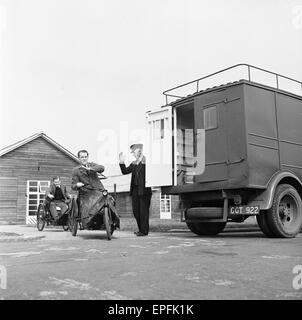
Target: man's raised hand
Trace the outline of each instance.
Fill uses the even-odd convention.
[[[123,152],[120,152],[119,155],[119,161],[120,163],[124,163],[125,159],[125,155],[124,157]]]

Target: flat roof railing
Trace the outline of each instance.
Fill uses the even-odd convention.
[[[288,80],[297,84],[299,84],[299,92],[301,89],[301,93],[297,94],[302,96],[302,82],[297,80],[277,73],[267,70],[251,65],[243,63],[240,63],[224,69],[218,71],[195,80],[185,83],[167,90],[163,92],[166,98],[166,104],[168,104],[168,98],[170,97],[175,98],[179,98],[181,99],[186,97],[174,94],[173,91],[175,91],[178,89],[183,88],[186,86],[196,83],[196,91],[193,93],[196,93],[200,91],[200,81],[207,79],[216,75],[224,73],[229,70],[241,67],[245,67],[247,72],[247,79],[248,81],[252,81],[251,72],[253,70],[257,70],[274,76],[275,80],[276,83],[275,88],[280,89],[280,79],[284,79]],[[290,92],[292,92],[284,89],[281,89]]]

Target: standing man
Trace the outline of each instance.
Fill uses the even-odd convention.
[[[119,155],[119,163],[121,170],[122,174],[127,174],[132,173],[130,188],[130,195],[132,198],[132,205],[133,213],[137,223],[138,228],[138,232],[134,232],[138,236],[147,236],[149,231],[149,212],[150,204],[152,193],[151,188],[145,188],[145,157],[142,153],[143,145],[141,144],[134,144],[130,146],[131,152],[135,158],[135,159],[127,168],[124,162],[125,158],[122,152]]]
[[[63,186],[61,183],[60,177],[55,177],[54,176],[53,181],[52,183],[46,192],[45,197],[46,195],[46,200],[49,204],[49,208],[52,215],[56,221],[59,217],[57,212],[56,207],[60,207],[61,209],[61,215],[63,215],[68,209],[68,205],[65,203],[68,203],[71,196],[67,193],[66,186]]]

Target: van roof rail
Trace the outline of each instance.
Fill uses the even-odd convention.
[[[302,96],[302,82],[292,78],[261,68],[251,65],[244,63],[240,63],[224,69],[218,71],[197,79],[177,86],[169,89],[163,92],[163,96],[164,94],[166,98],[166,104],[168,104],[168,97],[178,98],[182,99],[186,97],[174,94],[173,91],[195,83],[196,83],[196,93],[200,91],[200,87],[199,89],[200,84],[199,82],[205,79],[207,79],[216,75],[221,74],[232,69],[238,68],[241,67],[245,67],[245,68],[247,72],[247,79],[245,80],[251,81],[251,72],[252,70],[256,70],[261,71],[267,74],[274,75],[275,79],[276,84],[275,84],[274,88],[281,89],[280,86],[280,79],[285,79],[294,82],[299,85],[299,92],[301,89],[301,93],[297,94]],[[289,90],[284,90],[287,91]]]

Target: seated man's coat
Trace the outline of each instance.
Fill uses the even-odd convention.
[[[79,210],[83,227],[89,227],[89,222],[100,209],[103,205],[103,196],[102,192],[104,188],[103,184],[102,184],[98,175],[104,171],[104,166],[93,163],[88,163],[89,170],[81,165],[74,168],[72,174],[72,189],[79,192]],[[80,188],[76,187],[78,182],[83,182],[84,186]],[[116,225],[119,226],[119,221],[115,221]],[[114,206],[110,206],[113,211],[115,210]],[[117,216],[114,220],[118,220]]]
[[[63,198],[59,200],[65,201],[71,198],[70,197],[70,196],[67,191],[66,186],[65,186],[61,184],[61,186],[60,187],[62,192]],[[56,186],[53,182],[47,190],[45,194],[46,199],[47,198],[49,194],[53,195],[54,197],[56,189]]]
[[[59,217],[58,214],[56,207],[60,207],[61,209],[61,214],[63,215],[68,209],[67,203],[69,202],[71,197],[68,193],[65,186],[61,184],[58,188],[54,183],[52,183],[45,193],[45,204],[49,209],[53,217],[53,218],[57,219]],[[49,195],[55,196],[53,197],[55,198],[50,198]]]

